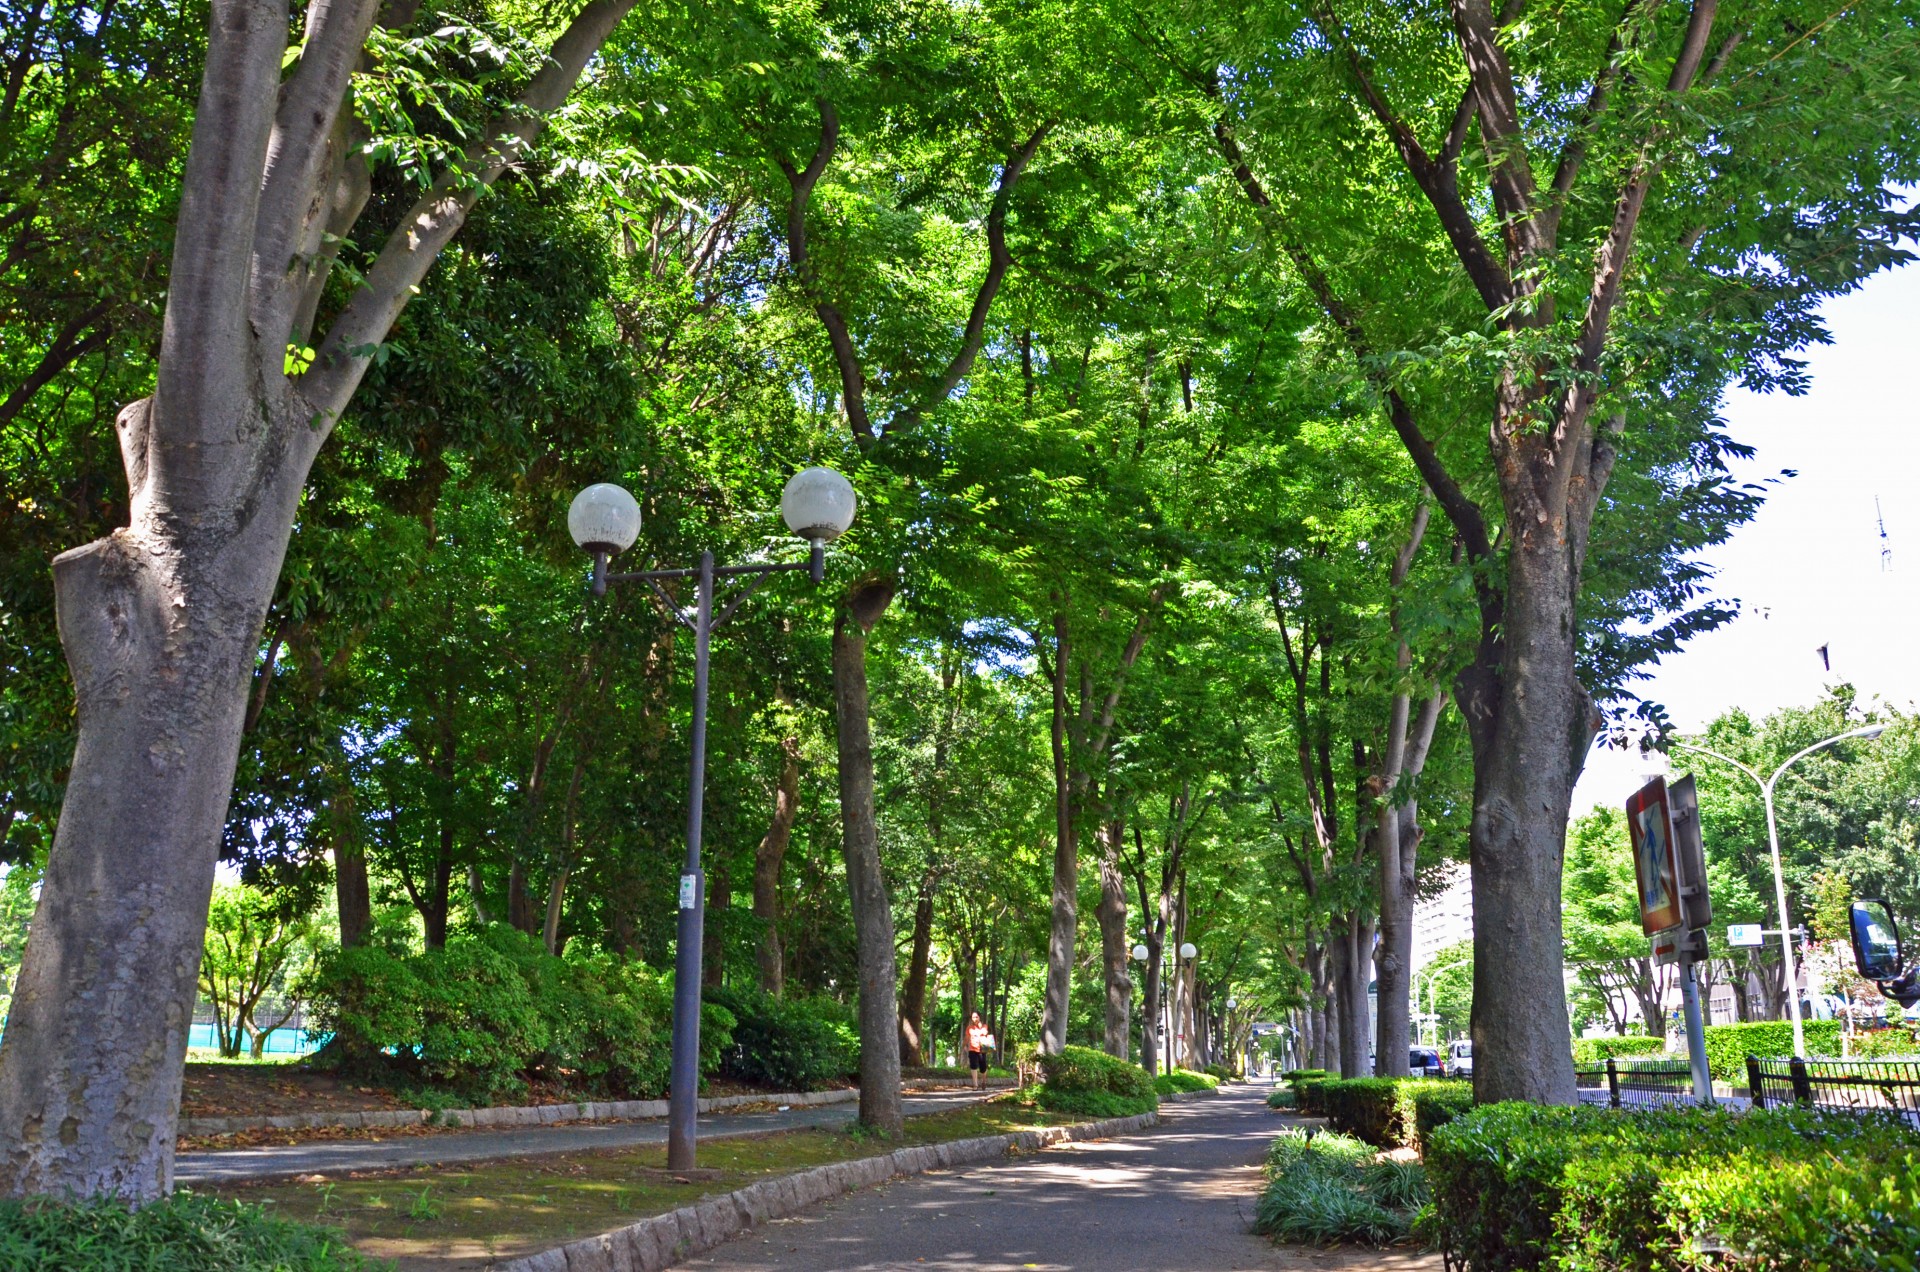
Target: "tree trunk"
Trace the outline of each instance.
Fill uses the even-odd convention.
[[[725,983],[727,936],[727,923],[732,906],[731,873],[724,860],[715,853],[713,870],[709,875],[711,885],[708,890],[706,921],[703,928],[702,982],[703,988],[717,988]]]
[[[917,896],[911,941],[909,967],[901,995],[898,1028],[898,1041],[901,1067],[920,1068],[927,1064],[923,1042],[928,971],[933,927],[935,874],[930,866],[922,875]]]
[[[780,933],[780,879],[783,862],[797,817],[799,790],[799,742],[796,734],[781,739],[781,768],[776,789],[772,821],[757,848],[755,859],[753,912],[762,925],[758,948],[759,984],[766,993],[780,995],[783,983],[783,951]]]
[[[899,1134],[903,1120],[898,1047],[894,929],[879,851],[874,810],[874,785],[868,690],[865,665],[866,635],[892,598],[891,582],[856,587],[836,619],[833,637],[833,663],[843,847],[857,941],[861,1043],[859,1122],[889,1134]]]
[[[1570,1104],[1576,1099],[1564,989],[1561,885],[1565,834],[1574,777],[1592,739],[1591,706],[1576,677],[1573,635],[1576,622],[1566,548],[1551,532],[1528,526],[1511,546],[1504,609],[1504,643],[1496,680],[1478,659],[1467,675],[1477,678],[1462,703],[1481,701],[1489,688],[1497,698],[1497,713],[1490,723],[1467,711],[1475,746],[1475,797],[1470,839],[1475,958],[1471,1033],[1475,1054],[1475,1100]]]
[[[236,527],[180,524],[136,485],[132,526],[54,560],[59,629],[76,687],[78,744],[0,1051],[0,1190],[10,1195],[113,1194],[144,1202],[170,1192],[178,1103],[215,865],[232,788],[247,692],[267,608],[291,526],[299,478],[267,485],[264,505]],[[122,433],[146,426],[147,405],[122,412]]]
[[[1164,940],[1157,932],[1149,932],[1146,943],[1149,952],[1146,965],[1143,1001],[1142,1038],[1142,1065],[1150,1077],[1159,1074],[1161,1063],[1160,1024],[1163,1006],[1162,959]]]
[[[1052,877],[1050,922],[1041,1050],[1059,1055],[1065,1044],[1070,1001],[1070,983],[1077,931],[1078,869],[1070,749],[1067,720],[1069,708],[1067,690],[1070,638],[1065,614],[1054,615],[1055,645],[1053,662],[1051,743],[1055,783],[1055,848]]]
[[[1109,1054],[1124,1060],[1129,1058],[1132,985],[1130,974],[1125,881],[1120,870],[1123,826],[1116,818],[1110,824],[1100,863],[1101,898],[1098,913],[1101,934],[1105,991],[1104,1048]]]
[[[507,920],[509,925],[518,931],[529,934],[538,934],[541,930],[542,915],[536,910],[527,881],[524,865],[516,858],[510,866],[507,886],[508,908]]]
[[[333,850],[335,871],[336,899],[341,947],[351,948],[362,943],[372,925],[370,891],[364,847],[356,838],[342,835],[336,826]]]

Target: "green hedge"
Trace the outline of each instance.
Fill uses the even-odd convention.
[[[1043,1083],[1035,1098],[1044,1109],[1099,1118],[1129,1116],[1155,1110],[1159,1101],[1152,1082],[1141,1067],[1090,1048],[1067,1045],[1060,1054],[1040,1054]]]
[[[1744,1087],[1747,1080],[1745,1061],[1748,1054],[1763,1058],[1785,1058],[1794,1054],[1791,1022],[1779,1021],[1709,1026],[1704,1030],[1709,1067],[1715,1079]],[[1816,1056],[1839,1056],[1841,1022],[1809,1020],[1803,1023],[1808,1054]]]
[[[132,1211],[116,1200],[67,1205],[46,1201],[0,1200],[0,1267],[13,1272],[80,1272],[84,1270],[192,1272],[374,1272],[394,1265],[358,1254],[338,1231],[295,1223],[266,1213],[262,1207],[182,1192]]]
[[[310,1033],[334,1035],[323,1056],[356,1071],[395,1071],[483,1101],[518,1094],[537,1071],[589,1092],[651,1098],[666,1093],[670,1052],[671,982],[641,964],[599,955],[564,960],[549,953],[538,939],[501,923],[452,937],[444,949],[412,953],[372,944],[330,952],[304,985],[310,1005]],[[701,1072],[714,1072],[729,1041],[734,1017],[722,1007],[708,1004],[702,1010]]]
[[[1621,1112],[1589,1107],[1547,1107],[1510,1103],[1479,1108],[1435,1130],[1424,1152],[1434,1201],[1428,1235],[1467,1272],[1581,1272],[1722,1266],[1721,1251],[1734,1267],[1831,1272],[1916,1272],[1920,1257],[1920,1134],[1890,1120],[1797,1110],[1737,1114],[1699,1109]]]
[[[1469,1082],[1414,1078],[1363,1078],[1359,1079],[1323,1079],[1311,1082],[1316,1109],[1328,1118],[1332,1128],[1383,1149],[1416,1146],[1423,1140],[1418,1123],[1418,1104],[1424,1096],[1429,1102],[1432,1117],[1445,1121],[1442,1109],[1457,1111],[1472,1104],[1472,1088]]]
[[[1189,1093],[1216,1090],[1221,1080],[1212,1074],[1180,1069],[1156,1075],[1153,1080],[1154,1090],[1162,1096],[1178,1093]]]
[[[1423,1083],[1411,1092],[1413,1135],[1413,1146],[1422,1148],[1427,1144],[1436,1129],[1469,1112],[1475,1107],[1472,1085],[1469,1081],[1445,1080]]]
[[[705,991],[705,1002],[725,1008],[735,1019],[730,1045],[721,1055],[720,1071],[726,1076],[783,1091],[807,1091],[857,1075],[860,1049],[857,1031],[848,1008],[832,999],[776,998],[756,988],[718,988]]]
[[[1229,1082],[1239,1080],[1240,1075],[1234,1070],[1226,1065],[1215,1063],[1204,1066],[1202,1071],[1220,1082]]]
[[[1583,1067],[1603,1064],[1609,1058],[1660,1056],[1665,1050],[1664,1039],[1643,1035],[1628,1035],[1617,1037],[1577,1038],[1572,1042],[1573,1063]]]
[[[1337,1079],[1324,1070],[1290,1070],[1284,1077],[1293,1091],[1297,1110],[1304,1115],[1318,1115],[1323,1111],[1318,1100],[1318,1085],[1324,1082]]]

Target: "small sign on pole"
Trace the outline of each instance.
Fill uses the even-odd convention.
[[[1762,924],[1734,924],[1727,927],[1727,938],[1729,945],[1737,947],[1758,947],[1764,943]]]
[[[1665,777],[1656,777],[1629,798],[1626,808],[1633,849],[1643,930],[1648,937],[1681,926],[1683,922],[1680,870],[1677,859]]]

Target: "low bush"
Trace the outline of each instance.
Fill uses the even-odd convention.
[[[1154,1089],[1160,1096],[1215,1090],[1221,1080],[1212,1074],[1178,1069],[1156,1075],[1153,1080]]]
[[[1038,1056],[1044,1082],[1035,1097],[1040,1106],[1054,1111],[1102,1118],[1127,1116],[1152,1111],[1159,1101],[1152,1081],[1141,1067],[1090,1048],[1067,1046],[1059,1053]]]
[[[1471,1084],[1466,1082],[1418,1078],[1364,1078],[1360,1079],[1321,1079],[1312,1084],[1317,1109],[1327,1117],[1332,1128],[1380,1148],[1414,1147],[1422,1140],[1417,1118],[1419,1098],[1428,1095],[1433,1116],[1441,1116],[1439,1109],[1457,1111],[1472,1104]]]
[[[1207,1075],[1215,1078],[1217,1082],[1239,1081],[1239,1074],[1232,1069],[1225,1065],[1215,1063],[1205,1065],[1202,1071]]]
[[[1433,1131],[1475,1108],[1471,1082],[1462,1081],[1427,1082],[1411,1093],[1413,1135],[1414,1147],[1422,1147],[1429,1142]]]
[[[557,958],[537,939],[502,923],[456,935],[441,950],[411,951],[398,942],[379,942],[331,952],[319,960],[303,988],[311,1006],[309,1032],[333,1035],[322,1057],[338,1066],[410,1086],[428,1083],[468,1101],[499,1100],[523,1093],[528,1079],[539,1074],[586,1093],[651,1098],[666,1094],[670,1051],[671,981],[640,964],[597,953]],[[702,1010],[701,1072],[714,1073],[730,1043],[733,1015],[712,1003]]]
[[[1296,1107],[1302,1115],[1318,1115],[1323,1112],[1318,1095],[1320,1085],[1326,1082],[1340,1080],[1321,1070],[1298,1070],[1287,1075],[1287,1080],[1294,1094]]]
[[[272,1215],[255,1206],[182,1192],[132,1211],[120,1201],[93,1201],[72,1205],[44,1201],[0,1200],[0,1268],[30,1272],[74,1272],[81,1269],[165,1269],[169,1272],[373,1272],[393,1265],[358,1254],[338,1231],[295,1223]]]
[[[1920,1045],[1916,1041],[1913,1031],[1902,1025],[1888,1028],[1857,1032],[1848,1043],[1848,1049],[1852,1058],[1868,1059],[1887,1058],[1913,1058],[1920,1055]]]
[[[848,1008],[830,999],[781,999],[754,988],[708,989],[705,1001],[727,1009],[735,1019],[731,1044],[721,1057],[720,1071],[729,1077],[783,1091],[807,1091],[846,1080],[858,1072],[859,1040]]]
[[[1643,1035],[1628,1035],[1617,1037],[1580,1038],[1573,1040],[1572,1052],[1575,1065],[1585,1067],[1604,1064],[1607,1059],[1612,1058],[1656,1056],[1665,1053],[1664,1039]]]
[[[1265,1099],[1268,1107],[1275,1109],[1294,1109],[1296,1097],[1292,1089],[1283,1086],[1274,1088]]]
[[[1735,1115],[1722,1110],[1684,1109],[1624,1112],[1590,1107],[1544,1107],[1513,1103],[1482,1107],[1435,1130],[1425,1150],[1433,1198],[1429,1231],[1454,1264],[1474,1272],[1538,1269],[1556,1272],[1719,1266],[1722,1257],[1746,1267],[1834,1272],[1914,1272],[1920,1247],[1920,1134],[1893,1120],[1792,1109]]]
[[[1426,1200],[1423,1172],[1416,1163],[1375,1162],[1372,1148],[1341,1132],[1314,1134],[1293,1127],[1276,1138],[1269,1151],[1267,1185],[1256,1205],[1254,1230],[1287,1241],[1326,1245],[1349,1240],[1382,1246],[1403,1238],[1409,1230],[1412,1212]]]

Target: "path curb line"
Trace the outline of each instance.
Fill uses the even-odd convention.
[[[220,1135],[252,1130],[387,1129],[429,1124],[465,1127],[519,1127],[580,1122],[658,1119],[668,1116],[668,1100],[590,1101],[532,1106],[505,1106],[442,1110],[379,1110],[264,1116],[180,1118],[176,1135],[183,1137]],[[831,1105],[858,1100],[858,1089],[738,1095],[698,1099],[697,1113],[705,1114],[753,1104],[804,1106]],[[935,1079],[903,1082],[904,1090],[942,1089],[964,1085]],[[985,1085],[1013,1086],[1013,1079],[989,1079]]]
[[[1157,1124],[1158,1113],[1147,1114],[899,1149],[886,1155],[840,1162],[764,1181],[603,1234],[498,1265],[496,1272],[661,1272],[682,1260],[701,1254],[753,1227],[796,1213],[807,1206],[900,1176],[993,1160],[1017,1150],[1031,1151],[1062,1143],[1130,1134]]]

